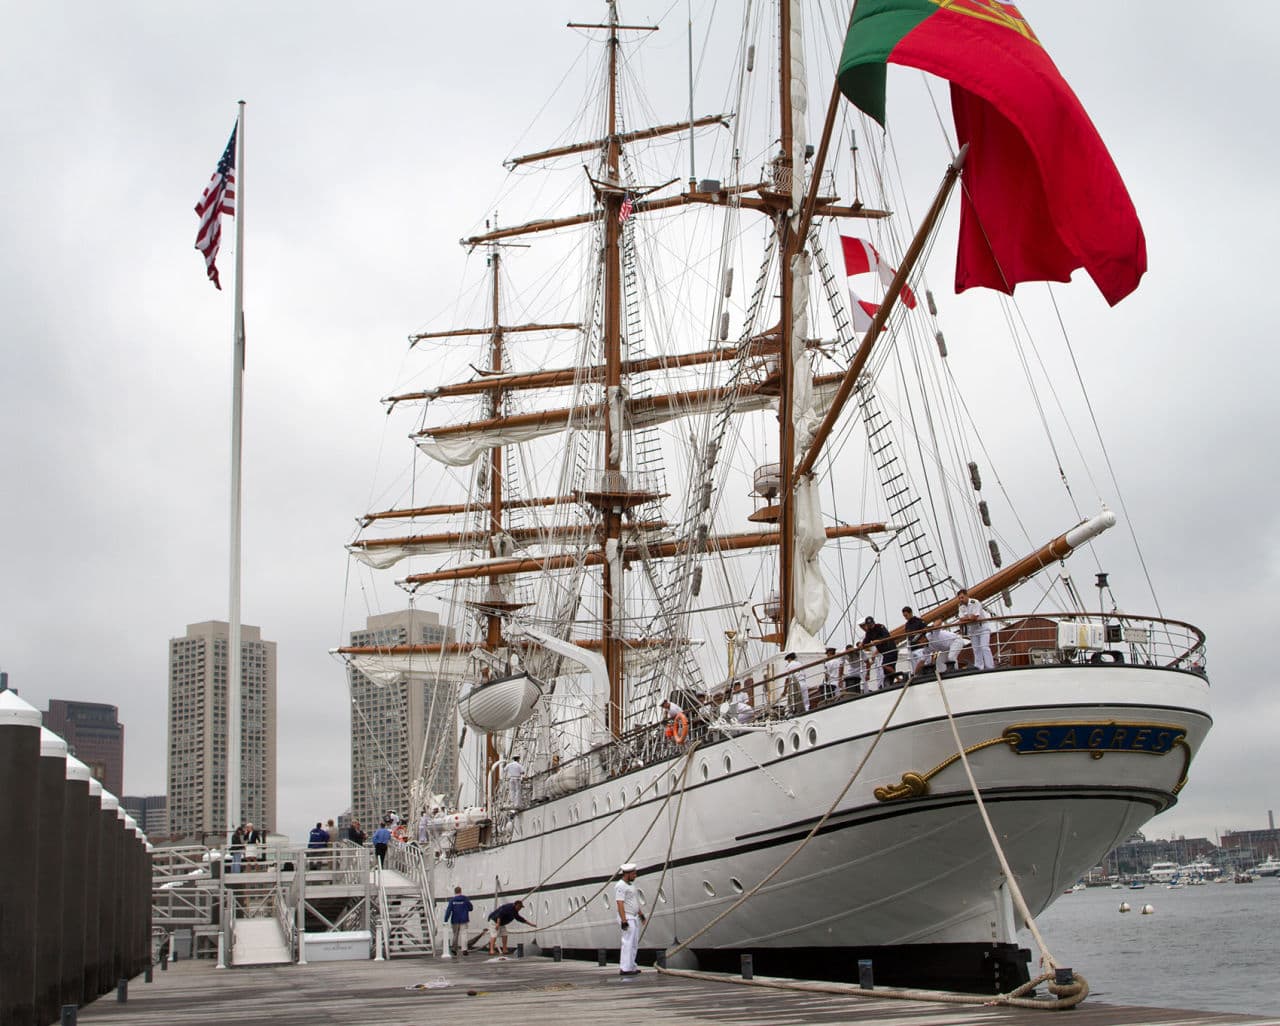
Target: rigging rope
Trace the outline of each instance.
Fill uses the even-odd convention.
[[[619,820],[625,811],[639,802],[644,793],[655,788],[667,773],[665,768],[639,791],[634,798],[620,807],[617,814],[606,818],[604,824],[583,843],[524,894],[526,899],[539,892],[554,876],[597,839],[606,830]],[[540,924],[534,929],[550,929],[566,922],[590,904],[593,899],[605,891],[613,880],[612,875],[605,880],[604,884],[566,916],[550,924]],[[673,792],[669,791],[649,825],[632,848],[625,861],[630,861],[651,832],[671,800]],[[693,742],[684,755],[685,765],[681,773],[680,799],[682,804],[688,771],[693,756],[700,746],[700,742]],[[674,824],[672,831],[674,838]]]
[[[858,777],[883,736],[909,689],[909,685],[903,685],[884,721],[851,775],[830,805],[804,838],[799,841],[791,853],[749,890],[744,892],[734,903],[707,923],[690,937],[665,953],[668,959],[689,947],[695,940],[704,935],[758,893],[784,869],[808,844],[831,817]]]

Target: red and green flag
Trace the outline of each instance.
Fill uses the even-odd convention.
[[[950,81],[957,138],[970,146],[965,169],[955,288],[988,287],[1008,293],[1021,281],[1067,281],[1075,269],[1084,267],[1112,306],[1135,289],[1147,266],[1144,233],[1125,185],[1087,113],[1017,9],[997,0],[858,0],[837,72],[842,93],[881,125],[885,122],[886,64],[890,62],[926,71]]]

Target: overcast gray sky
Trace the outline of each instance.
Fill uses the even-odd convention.
[[[336,815],[349,805],[347,688],[341,667],[326,654],[353,625],[344,551],[354,516],[368,508],[387,425],[377,401],[402,374],[408,333],[439,322],[456,293],[466,257],[455,241],[482,221],[505,179],[501,165],[584,42],[562,25],[603,16],[596,0],[477,5],[293,3],[194,5],[124,2],[108,5],[6,2],[0,65],[0,117],[7,146],[1,204],[0,523],[10,548],[0,591],[0,666],[26,699],[43,709],[51,697],[116,703],[126,730],[125,793],[164,792],[167,643],[190,622],[226,618],[231,299],[205,282],[192,209],[230,133],[238,98],[249,101],[246,177],[248,370],[246,378],[243,618],[279,644],[279,828],[299,838],[312,820]],[[1193,835],[1264,826],[1280,777],[1273,657],[1280,536],[1275,465],[1277,356],[1269,332],[1277,231],[1274,40],[1280,37],[1280,6],[1262,0],[1218,6],[1207,21],[1202,4],[1025,1],[1020,6],[1092,114],[1124,174],[1147,232],[1151,269],[1137,293],[1109,311],[1086,280],[1061,291],[1076,333],[1092,341],[1086,375],[1097,387],[1101,423],[1167,615],[1197,623],[1208,632],[1216,724],[1179,806],[1153,823],[1148,833]],[[683,4],[626,3],[623,18],[666,25],[673,80],[683,75]],[[223,281],[231,282],[231,249],[223,248]]]

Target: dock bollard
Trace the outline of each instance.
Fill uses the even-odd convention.
[[[860,988],[869,990],[874,989],[873,968],[873,964],[872,960],[866,959],[858,960],[858,968],[859,984]]]
[[[754,975],[753,968],[753,958],[752,954],[740,954],[740,963],[741,977],[746,980],[752,980]]]
[[[603,967],[607,965],[607,950],[604,948],[597,948],[597,962],[598,966]]]
[[[553,961],[558,963],[562,961],[563,954],[561,945],[555,945],[552,949]]]
[[[128,978],[119,978],[117,988],[117,1003],[126,1003],[128,999]]]
[[[1063,968],[1059,967],[1055,969],[1055,977],[1054,981],[1055,985],[1061,987],[1070,986],[1074,980],[1074,973],[1072,968]]]
[[[516,946],[516,958],[524,958],[524,944],[519,942]]]
[[[660,969],[667,969],[667,954],[665,949],[656,954],[655,959],[655,966]]]
[[[151,964],[148,964],[145,969],[144,974],[144,982],[149,983],[153,982],[153,968]]]
[[[61,1013],[60,1026],[77,1026],[77,1018],[78,1006],[74,1004],[66,1004],[61,1007]]]

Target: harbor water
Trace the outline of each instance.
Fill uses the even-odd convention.
[[[1168,889],[1163,884],[1149,884],[1139,890],[1092,887],[1062,896],[1036,921],[1049,949],[1060,964],[1074,968],[1090,981],[1091,998],[1117,1004],[1191,1008],[1208,1011],[1274,1014],[1280,1012],[1280,878],[1260,878],[1248,884],[1217,883]],[[1029,931],[1019,937],[1033,952],[1033,972],[1037,953]],[[1132,907],[1126,914],[1118,911],[1123,901]],[[1151,915],[1140,913],[1147,904],[1155,907]]]

